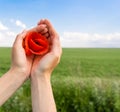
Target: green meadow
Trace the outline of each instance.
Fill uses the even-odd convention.
[[[60,63],[59,64],[54,71],[51,78],[51,81],[56,104],[58,112],[120,112],[120,48],[63,48],[63,52]],[[22,87],[19,88],[16,92],[4,105],[0,107],[0,112],[32,112],[31,99],[30,86],[30,82],[28,79],[28,81],[24,83]],[[8,70],[10,66],[11,48],[0,48],[0,76],[1,76]]]

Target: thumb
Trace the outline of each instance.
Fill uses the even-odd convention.
[[[17,35],[13,45],[13,47],[20,48],[22,45],[23,39],[24,39],[26,35],[26,31],[23,31],[23,32]]]

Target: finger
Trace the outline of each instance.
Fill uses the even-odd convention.
[[[51,48],[50,53],[52,53],[59,57],[61,56],[62,52],[62,50],[60,42],[59,36],[52,25],[49,20],[45,19],[43,21],[42,19],[42,24],[46,24],[47,26],[50,37],[51,38],[48,37],[50,44]]]
[[[43,24],[38,26],[37,26],[29,30],[30,31],[28,32],[33,31],[40,33],[47,27],[45,24]]]
[[[24,38],[25,38],[27,32],[23,32],[19,34],[18,34],[14,42],[13,47],[15,47],[19,49],[21,46],[22,48],[22,43]]]
[[[49,33],[48,32],[44,34],[41,34],[47,38],[49,38]]]
[[[52,25],[49,20],[45,19],[43,23],[47,25],[49,32],[51,38],[50,39],[51,42],[50,43],[52,44],[51,48],[51,52],[53,52],[59,54],[60,52],[60,55],[62,51],[61,46],[61,45],[60,41],[59,36]]]
[[[22,32],[23,33],[28,31],[26,30],[25,28]]]
[[[50,35],[50,36],[55,37],[56,37],[57,33],[52,25],[49,20],[45,19],[43,23],[47,25]]]
[[[41,19],[37,24],[38,25],[43,24],[44,20],[45,19]]]
[[[51,39],[52,43],[52,51],[55,52],[61,52],[61,45],[59,37]]]
[[[44,34],[48,32],[48,29],[47,28],[43,28],[45,29],[40,33],[43,34]]]

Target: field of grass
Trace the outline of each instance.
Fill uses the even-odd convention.
[[[60,64],[57,66],[53,73],[51,81],[52,81],[53,90],[56,103],[58,112],[120,112],[120,48],[81,48],[77,49],[71,48],[67,49],[63,48],[63,53]],[[32,112],[31,106],[30,81],[27,81],[1,108],[0,106],[0,112]],[[11,49],[9,48],[0,48],[0,75],[4,74],[9,68],[10,66],[10,55]]]

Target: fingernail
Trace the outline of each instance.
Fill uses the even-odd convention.
[[[39,23],[42,23],[44,20],[45,19],[41,19]]]
[[[28,30],[24,30],[22,33],[22,35],[26,35],[27,31]]]
[[[26,32],[28,30],[24,29],[22,33]]]
[[[45,18],[41,19],[43,21],[46,19],[43,19]]]

